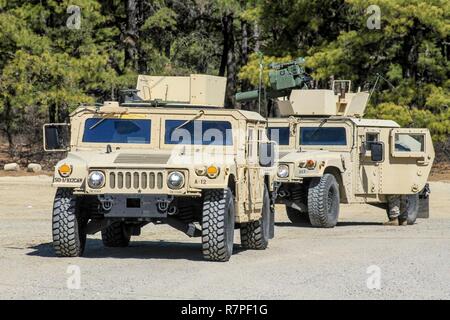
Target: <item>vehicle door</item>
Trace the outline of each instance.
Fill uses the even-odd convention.
[[[382,193],[387,194],[410,194],[418,192],[423,189],[430,173],[435,154],[430,133],[428,129],[395,128],[390,131],[389,142],[389,161],[384,164],[382,168]]]
[[[246,177],[248,192],[248,199],[246,207],[246,210],[252,212],[259,211],[262,207],[263,181],[263,177],[261,173],[258,156],[259,150],[258,136],[259,132],[258,127],[254,124],[248,124],[247,129],[246,157],[247,161]]]

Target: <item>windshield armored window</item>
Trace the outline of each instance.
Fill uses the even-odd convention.
[[[165,134],[164,138],[165,144],[209,145],[232,145],[232,134],[231,123],[226,121],[195,120],[186,123],[186,120],[165,120]]]
[[[289,145],[290,130],[289,127],[269,127],[267,131],[269,140],[272,140],[276,142],[280,145]]]
[[[83,138],[82,142],[97,143],[123,143],[146,144],[150,143],[151,135],[151,120],[135,119],[120,119],[98,118],[90,118],[85,121]]]
[[[346,131],[344,127],[302,127],[300,130],[300,144],[303,145],[346,145]]]

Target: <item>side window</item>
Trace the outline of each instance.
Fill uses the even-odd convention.
[[[251,159],[253,158],[254,152],[254,146],[253,142],[254,138],[254,129],[252,128],[248,128],[247,137],[248,158]]]
[[[378,142],[379,140],[379,133],[369,132],[370,133],[366,133],[366,135],[365,146],[366,150],[370,150],[372,142]]]
[[[252,163],[257,163],[258,153],[258,139],[259,131],[257,128],[253,127],[249,127],[248,130],[248,138],[247,142],[248,148],[248,158],[251,164]]]
[[[425,150],[425,135],[421,134],[396,133],[395,136],[395,151],[400,152],[424,152]]]
[[[258,131],[258,142],[263,142],[267,140],[264,133],[266,133],[263,131],[265,130],[260,128]]]
[[[275,141],[280,145],[289,145],[290,132],[290,128],[288,127],[269,127],[267,130],[268,135],[269,139]]]

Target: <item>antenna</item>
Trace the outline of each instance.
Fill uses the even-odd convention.
[[[262,85],[263,67],[263,55],[261,51],[258,51],[259,61],[259,78],[258,97],[258,111],[260,115],[261,113],[261,95]]]
[[[369,102],[370,100],[370,99],[377,86],[378,82],[380,78],[388,83],[391,88],[395,90],[396,88],[390,81],[383,77],[380,73],[376,73],[377,77],[374,85],[369,95],[368,100]]]

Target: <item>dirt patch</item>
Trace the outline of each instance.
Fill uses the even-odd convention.
[[[33,149],[25,145],[17,146],[12,152],[9,148],[7,143],[3,143],[0,136],[0,175],[6,175],[1,173],[1,169],[3,169],[4,164],[14,162],[19,164],[22,168],[26,168],[29,163],[39,163],[44,170],[51,172],[55,164],[61,159],[65,157],[65,153],[48,153],[41,150],[37,152]]]
[[[54,172],[50,171],[44,171],[33,173],[35,172],[27,172],[26,170],[14,171],[8,171],[0,170],[0,177],[13,177],[32,176],[39,176],[43,175],[48,176],[52,176]]]
[[[442,163],[437,163],[433,165],[429,179],[431,181],[443,181],[450,182],[450,162],[440,162]]]

